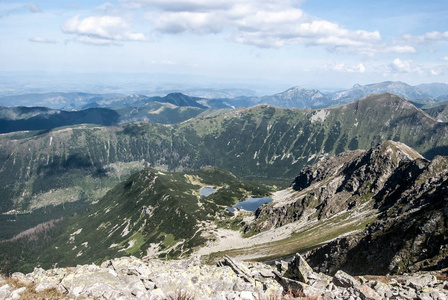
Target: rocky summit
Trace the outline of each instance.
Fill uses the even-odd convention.
[[[361,277],[355,278],[342,271],[337,271],[334,277],[314,272],[301,255],[297,253],[290,262],[278,261],[272,266],[261,263],[250,263],[237,261],[227,256],[216,265],[204,265],[197,257],[186,260],[163,261],[159,260],[144,260],[133,257],[124,257],[106,261],[101,266],[93,265],[82,265],[72,268],[57,268],[46,270],[39,268],[28,274],[14,273],[9,280],[24,286],[14,289],[1,278],[0,299],[17,299],[29,288],[40,294],[46,290],[57,289],[64,299],[236,299],[240,300],[261,299],[380,299],[448,299],[448,282],[440,279],[441,273],[437,273],[439,278],[430,273],[423,273],[390,277]]]

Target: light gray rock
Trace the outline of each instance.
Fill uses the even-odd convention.
[[[0,287],[0,299],[6,299],[9,295],[11,291],[10,292],[10,288],[9,284],[7,284]]]
[[[359,297],[363,300],[372,300],[381,299],[380,295],[373,290],[373,289],[368,286],[364,284],[362,284],[354,287],[356,295],[357,294],[359,294]]]
[[[111,290],[114,297],[121,296],[126,296],[130,297],[130,294],[125,283],[120,280],[115,272],[109,269],[105,269],[94,265],[87,265],[78,267],[75,272],[69,274],[62,280],[60,284],[64,289],[68,291],[69,296],[74,297],[86,297],[88,296],[100,298],[104,295],[111,298]]]
[[[425,287],[430,286],[436,283],[438,279],[434,276],[429,274],[425,274],[423,275],[419,275],[410,277],[408,276],[405,277],[406,281],[406,285],[408,285],[417,290],[422,290],[424,286]]]
[[[255,297],[253,295],[251,291],[243,291],[241,292],[239,297],[243,300],[255,300]]]
[[[165,295],[161,289],[156,289],[152,291],[151,291],[149,299],[152,300],[162,300],[166,298]]]
[[[343,287],[354,287],[361,284],[358,281],[348,274],[341,270],[338,270],[333,278],[333,283],[338,286]]]
[[[22,287],[13,291],[12,292],[9,298],[10,299],[19,299],[21,294],[26,291],[26,287]]]
[[[312,269],[305,260],[299,253],[296,253],[292,261],[289,263],[287,271],[283,274],[283,276],[289,278],[300,281],[306,283],[309,281],[310,276],[314,276],[314,272]]]
[[[128,289],[131,294],[138,298],[146,297],[148,295],[147,290],[141,279],[136,275],[127,275],[124,277],[124,281],[126,284]]]

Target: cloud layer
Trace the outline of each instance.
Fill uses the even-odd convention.
[[[62,27],[63,33],[73,34],[77,36],[76,40],[80,42],[98,45],[118,45],[122,41],[146,41],[149,39],[142,33],[130,33],[130,25],[120,17],[114,16],[94,16],[82,18],[78,15],[65,21]]]
[[[153,24],[158,32],[166,34],[175,34],[188,33],[195,34],[226,33],[227,39],[235,42],[265,48],[281,47],[285,45],[298,44],[309,46],[323,46],[333,50],[342,50],[370,55],[380,52],[395,53],[413,53],[417,52],[412,46],[404,45],[387,46],[383,43],[379,32],[345,28],[336,23],[314,17],[293,5],[292,1],[282,0],[271,0],[267,1],[255,0],[238,1],[232,0],[225,1],[221,0],[214,1],[196,0],[121,0],[126,6],[146,10],[146,19]]]

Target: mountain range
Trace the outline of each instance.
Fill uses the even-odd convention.
[[[224,94],[230,94],[234,97],[224,97],[220,94],[197,92],[190,90],[184,92],[190,96],[185,96],[179,92],[169,93],[164,97],[140,95],[70,93],[53,93],[10,95],[0,97],[0,106],[43,106],[55,109],[70,110],[80,110],[88,108],[118,108],[128,106],[138,106],[152,102],[170,103],[179,106],[189,106],[203,108],[229,108],[248,107],[265,104],[289,108],[311,108],[315,109],[331,107],[354,102],[371,94],[393,93],[405,99],[414,101],[418,105],[437,105],[437,103],[448,99],[448,85],[443,83],[431,83],[414,86],[398,81],[387,81],[363,86],[356,83],[351,89],[325,93],[315,89],[307,89],[297,86],[280,93],[259,97],[251,95],[250,91],[242,90],[228,91]]]
[[[248,259],[268,260],[303,252],[315,270],[327,273],[344,270],[352,274],[378,274],[412,272],[448,267],[446,247],[448,140],[447,105],[444,101],[445,84],[430,84],[413,87],[400,82],[387,82],[364,86],[355,85],[351,90],[331,94],[295,87],[274,96],[208,99],[175,93],[162,97],[74,94],[69,102],[58,97],[57,105],[66,104],[75,110],[25,106],[0,108],[0,267],[1,271],[30,270],[37,263],[48,266],[56,262],[64,265],[97,262],[123,255],[169,258],[182,257],[197,253],[210,262],[226,253]],[[272,197],[272,202],[261,206],[254,212],[228,208],[251,196]],[[213,189],[213,193],[205,196],[199,191],[203,188]],[[400,96],[391,93],[369,94],[394,89]],[[337,258],[328,260],[332,253],[338,253]]]

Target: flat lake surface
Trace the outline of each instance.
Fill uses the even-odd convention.
[[[249,211],[254,211],[263,204],[272,202],[274,200],[273,199],[268,197],[264,197],[258,198],[251,197],[243,201],[239,202],[233,207],[229,207],[228,210],[232,212],[233,212],[235,208],[242,209]]]

